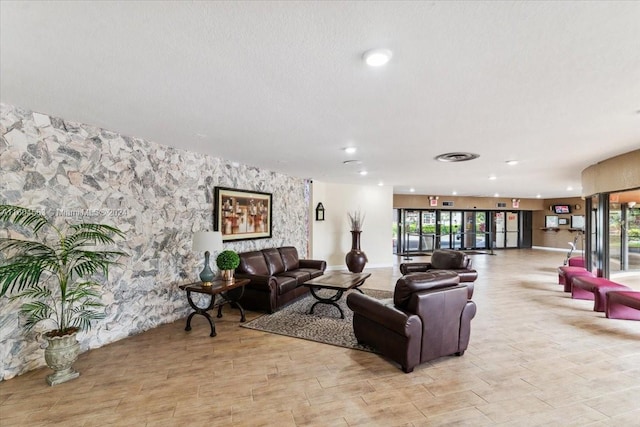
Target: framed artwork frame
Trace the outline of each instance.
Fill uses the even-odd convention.
[[[576,229],[584,229],[585,225],[585,216],[583,215],[572,215],[571,218],[571,228]]]
[[[222,187],[214,187],[214,230],[221,232],[223,241],[233,241],[268,238],[272,238],[272,193],[268,193]]]
[[[559,225],[559,217],[556,215],[546,215],[545,218],[545,228],[557,228]]]
[[[568,219],[566,218],[559,218],[558,220],[558,224],[561,225],[568,225]]]

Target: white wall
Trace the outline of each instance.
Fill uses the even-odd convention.
[[[327,260],[328,269],[335,270],[346,270],[345,255],[351,248],[351,237],[350,228],[347,217],[347,212],[359,210],[366,215],[361,236],[361,249],[366,253],[368,260],[365,270],[369,268],[388,267],[393,265],[392,242],[392,225],[393,191],[392,187],[350,185],[318,182],[314,180],[312,185],[311,212],[309,216],[312,221],[311,246],[311,258]],[[325,209],[325,221],[315,221],[315,208],[320,201]]]

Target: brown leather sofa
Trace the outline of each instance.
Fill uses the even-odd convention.
[[[460,282],[464,284],[468,287],[468,298],[471,299],[474,291],[474,283],[478,275],[477,271],[472,268],[472,260],[463,251],[437,249],[433,252],[430,262],[402,263],[400,266],[400,270],[403,275],[436,270],[448,270],[456,272],[460,277]]]
[[[243,296],[239,301],[244,308],[266,311],[272,313],[289,303],[309,292],[308,288],[301,285],[306,281],[319,276],[323,274],[326,267],[326,261],[318,260],[309,260],[299,259],[296,247],[287,246],[287,247],[272,248],[255,251],[240,253],[240,264],[235,273],[235,278],[246,278],[251,280],[245,287]]]
[[[380,300],[355,292],[348,294],[347,304],[353,311],[353,324],[355,336],[360,343],[370,345],[392,360],[400,364],[403,371],[409,373],[419,364],[444,356],[455,355],[462,356],[468,346],[470,335],[470,323],[476,312],[476,304],[467,298],[467,287],[459,283],[460,279],[456,273],[449,271],[432,271],[424,273],[417,273],[403,276],[396,283],[393,299]]]

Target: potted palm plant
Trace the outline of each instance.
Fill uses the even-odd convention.
[[[216,260],[216,264],[221,272],[222,279],[226,281],[233,281],[234,270],[239,266],[240,262],[240,258],[238,254],[234,251],[230,250],[224,250],[217,256]]]
[[[120,256],[127,256],[123,251],[99,249],[114,244],[114,237],[124,237],[124,233],[117,228],[103,224],[87,223],[56,225],[39,212],[14,205],[0,205],[0,221],[20,232],[29,231],[33,240],[0,236],[0,297],[8,296],[12,299],[20,299],[25,301],[20,308],[20,313],[25,319],[25,328],[28,332],[43,321],[54,327],[43,335],[49,344],[44,353],[47,365],[56,372],[47,377],[47,382],[52,386],[78,377],[79,373],[72,368],[80,349],[76,336],[79,331],[90,329],[93,321],[104,318],[103,305],[100,300],[99,283],[95,278],[96,274],[108,275],[108,270]]]

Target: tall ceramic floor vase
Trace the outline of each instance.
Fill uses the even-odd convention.
[[[76,338],[77,331],[70,334],[62,336],[51,336],[45,333],[44,337],[48,341],[48,345],[44,352],[46,364],[55,372],[47,376],[47,383],[52,386],[77,378],[80,374],[72,368],[73,363],[77,360],[80,348],[79,344]]]
[[[361,250],[360,245],[360,239],[361,231],[351,231],[352,237],[352,247],[350,251],[346,254],[345,261],[349,271],[355,273],[360,273],[364,268],[368,260],[366,254]]]

